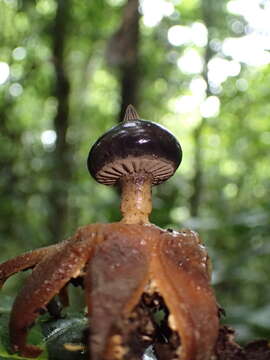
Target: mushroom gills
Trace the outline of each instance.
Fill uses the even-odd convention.
[[[151,360],[176,360],[180,359],[181,344],[179,334],[170,327],[170,316],[169,311],[161,295],[156,291],[152,293],[144,292],[141,297],[139,302],[129,315],[123,316],[118,320],[113,329],[112,333],[117,334],[112,336],[110,343],[111,354],[114,360],[145,360],[150,358],[146,354],[150,350],[152,354]]]
[[[157,184],[161,182],[173,174],[175,170],[172,163],[169,162],[164,159],[156,159],[150,156],[146,156],[145,158],[128,157],[124,159],[115,160],[113,163],[106,164],[97,174],[97,179],[103,183],[107,185],[112,185],[118,181],[119,177],[123,177],[132,174],[142,172],[146,173],[150,173],[153,180],[153,184]]]

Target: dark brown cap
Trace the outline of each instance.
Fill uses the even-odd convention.
[[[160,184],[174,174],[182,159],[182,153],[181,146],[173,135],[161,125],[140,119],[136,111],[130,104],[126,111],[124,121],[120,124],[114,127],[100,137],[92,147],[89,154],[87,163],[90,174],[99,182],[108,185],[116,183],[121,177],[137,173],[145,173],[151,176],[153,184]]]

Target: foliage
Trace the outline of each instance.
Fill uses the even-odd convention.
[[[231,10],[239,0],[193,0],[171,1],[159,0],[166,10],[154,24],[147,23],[147,12],[141,2],[143,15],[140,20],[139,61],[138,77],[139,81],[138,112],[143,117],[163,124],[176,134],[182,144],[184,155],[183,164],[172,179],[154,190],[154,209],[151,221],[162,227],[176,228],[189,227],[197,230],[208,248],[213,262],[213,281],[220,305],[225,308],[227,315],[225,322],[234,326],[242,341],[259,337],[269,337],[270,329],[269,286],[269,224],[270,206],[267,194],[270,187],[269,168],[269,85],[270,78],[269,61],[258,62],[266,53],[257,53],[257,64],[226,51],[229,38],[243,38],[257,31],[249,17]],[[4,260],[28,249],[40,247],[55,240],[58,235],[52,233],[48,225],[54,214],[52,195],[64,189],[67,193],[65,226],[61,234],[63,238],[73,233],[77,227],[88,223],[117,221],[119,217],[119,193],[115,190],[95,183],[88,175],[85,164],[90,145],[106,130],[116,123],[120,109],[121,68],[112,65],[112,53],[108,51],[108,42],[121,23],[125,2],[118,0],[102,0],[95,2],[69,0],[64,37],[63,64],[70,88],[67,99],[69,108],[66,141],[69,151],[68,160],[70,175],[67,179],[58,176],[56,164],[57,145],[55,120],[61,99],[56,93],[57,80],[53,44],[58,34],[53,31],[58,7],[62,0],[0,0],[0,21],[2,25],[0,37],[0,172],[1,197],[0,202],[0,261]],[[194,30],[193,35],[181,42],[184,32],[168,42],[168,31],[178,25]],[[2,293],[14,297],[22,281],[10,280]],[[201,59],[202,68],[194,71],[192,59]],[[192,210],[192,197],[195,193],[198,201],[196,215]],[[267,14],[267,4],[258,0],[258,7]],[[254,43],[250,40],[250,53],[244,48],[250,60]],[[7,356],[1,344],[0,357]],[[224,70],[229,64],[229,72],[225,77]],[[201,36],[208,29],[208,39]],[[4,311],[1,322],[7,318]],[[1,339],[5,340],[6,334],[2,333]]]
[[[0,360],[5,359],[9,360],[14,359],[19,359],[23,360],[26,359],[16,354],[10,354],[9,335],[8,325],[9,319],[9,314],[12,301],[11,297],[1,297],[1,301],[0,330]],[[42,339],[43,337],[39,325],[36,325],[30,333],[29,340],[31,343],[44,348],[44,346],[42,343]],[[39,358],[38,356],[38,360],[42,360],[47,359],[47,354],[45,350]]]
[[[77,312],[70,315],[70,318],[65,317],[61,319],[51,319],[47,316],[41,317],[31,331],[29,337],[29,342],[40,347],[44,351],[36,360],[44,360],[48,358],[51,360],[59,360],[63,359],[82,360],[86,358],[85,346],[83,345],[85,334],[87,329],[88,321],[82,314]],[[0,324],[0,359],[19,359],[23,360],[26,359],[16,354],[10,354],[8,326],[11,298],[5,297],[7,298],[3,298],[4,304],[1,309]]]

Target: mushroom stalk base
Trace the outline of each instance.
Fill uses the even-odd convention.
[[[152,196],[151,192],[152,184],[152,180],[149,175],[143,174],[135,174],[137,175],[132,175],[122,178],[120,183],[122,192],[121,205],[121,212],[123,217],[121,222],[128,224],[142,224],[149,223],[149,216],[152,210]]]

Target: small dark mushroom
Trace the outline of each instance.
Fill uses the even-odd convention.
[[[119,125],[114,127],[98,139],[91,149],[88,158],[88,168],[91,175],[99,182],[103,184],[110,185],[120,183],[122,190],[122,195],[121,210],[124,223],[148,223],[148,217],[152,210],[151,193],[151,187],[165,181],[174,174],[182,159],[182,153],[181,146],[173,135],[165,128],[155,123],[139,119],[139,116],[131,104],[127,109],[124,121]]]

